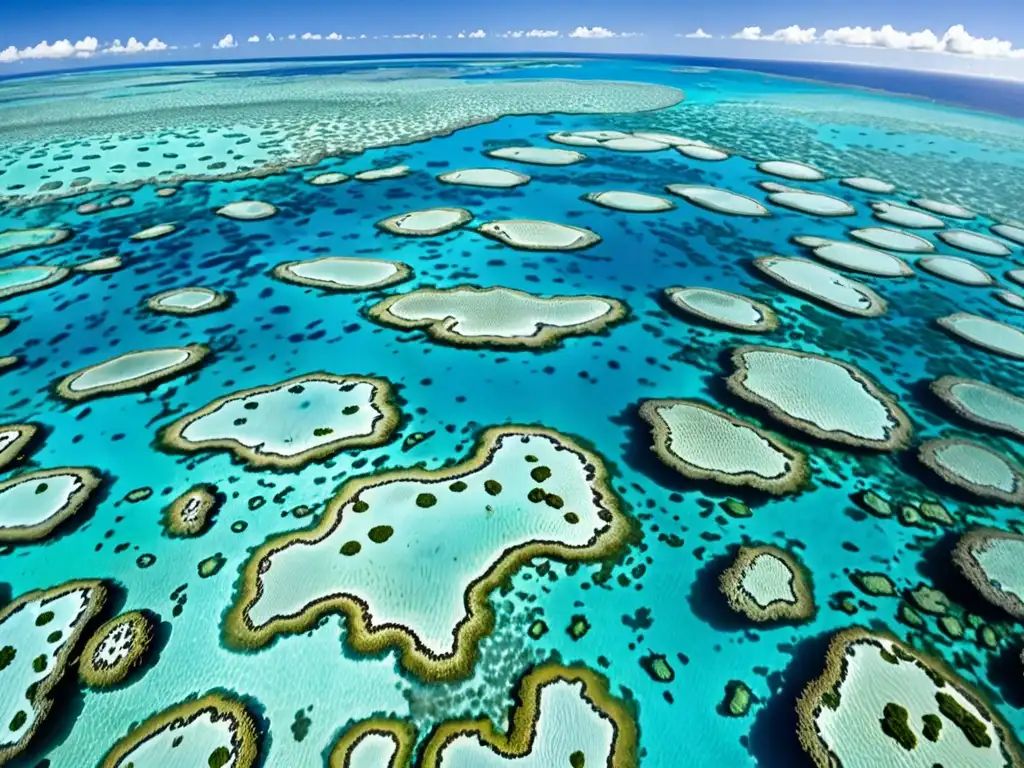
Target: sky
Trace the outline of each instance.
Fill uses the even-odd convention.
[[[0,0],[0,77],[31,72],[117,64],[276,57],[419,53],[543,52],[646,53],[732,58],[814,60],[950,72],[1024,80],[1024,5],[1021,0],[977,0],[967,3],[951,0],[774,0],[716,0],[694,4],[679,0],[516,0],[504,4],[482,0],[380,0],[357,3],[346,0],[159,0]]]

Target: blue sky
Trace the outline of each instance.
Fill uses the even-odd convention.
[[[88,3],[77,0],[0,0],[0,75],[132,61],[185,61],[194,59],[393,53],[551,51],[640,52],[752,58],[818,59],[921,69],[938,69],[1024,79],[1024,11],[1017,0],[980,0],[971,4],[946,0],[775,0],[715,0],[694,5],[676,0],[518,0],[502,4],[483,0],[384,0],[356,3],[345,0],[109,0]]]

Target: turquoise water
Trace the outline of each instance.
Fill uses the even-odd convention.
[[[619,60],[452,76],[496,83],[527,77],[644,82],[683,89],[688,98],[677,106],[638,114],[511,116],[415,143],[378,148],[257,179],[179,182],[174,197],[160,197],[151,183],[127,190],[133,205],[80,216],[75,206],[125,193],[101,190],[27,206],[14,197],[0,211],[0,230],[67,226],[76,234],[64,243],[5,256],[0,266],[74,265],[119,252],[125,265],[111,274],[78,274],[55,286],[3,300],[0,313],[19,321],[0,344],[23,363],[4,372],[0,421],[41,423],[47,432],[17,470],[91,465],[106,475],[96,501],[41,543],[7,546],[0,558],[0,599],[82,578],[108,579],[115,594],[106,612],[145,608],[159,617],[155,654],[129,685],[108,691],[87,690],[69,670],[52,713],[16,765],[93,766],[134,724],[191,696],[222,688],[246,697],[264,732],[262,761],[269,766],[321,765],[346,723],[377,715],[411,718],[423,733],[451,717],[505,717],[516,683],[530,665],[556,657],[606,674],[612,694],[635,704],[642,766],[810,766],[794,738],[794,696],[820,670],[829,635],[851,624],[887,629],[946,660],[987,695],[1012,726],[1022,728],[1018,624],[983,603],[957,576],[947,554],[958,533],[977,521],[1004,529],[1022,523],[1019,509],[988,504],[942,484],[916,464],[916,443],[934,437],[970,437],[1019,462],[1020,444],[961,421],[927,389],[942,374],[976,378],[1021,396],[1023,363],[958,342],[934,320],[961,311],[1024,327],[1024,315],[996,300],[992,288],[963,286],[924,272],[898,279],[846,273],[884,297],[889,309],[879,318],[848,317],[785,290],[751,266],[761,256],[813,257],[789,238],[806,234],[846,242],[850,229],[873,226],[870,203],[928,197],[966,205],[980,216],[946,225],[984,234],[996,220],[1024,216],[1024,193],[999,184],[1024,170],[1024,127],[1019,121],[862,91],[734,71],[674,72],[671,65]],[[491,598],[496,618],[469,681],[427,684],[401,669],[394,649],[367,656],[351,650],[346,622],[336,615],[252,653],[226,647],[221,628],[251,552],[270,537],[314,526],[342,482],[378,470],[439,467],[467,458],[480,429],[506,424],[547,426],[600,454],[637,529],[624,554],[611,562],[570,566],[538,558],[515,572]],[[155,447],[160,429],[219,397],[317,371],[388,378],[397,388],[403,420],[387,445],[346,452],[290,474],[247,470],[221,450],[181,456]],[[725,390],[729,351],[745,343],[823,354],[858,366],[896,396],[916,428],[912,447],[894,454],[842,450],[786,430]],[[605,296],[627,303],[631,318],[599,335],[572,336],[550,350],[457,348],[367,319],[367,309],[393,293],[464,285],[501,286],[538,294]],[[637,406],[651,398],[696,398],[783,435],[810,456],[812,486],[796,495],[773,498],[688,480],[658,463]],[[716,585],[736,546],[751,541],[795,550],[813,577],[818,614],[806,624],[756,627],[730,612]],[[128,351],[206,343],[214,353],[200,368],[148,391],[67,405],[51,389],[64,376]],[[552,147],[548,133],[594,129],[668,131],[723,147],[733,155],[721,163],[690,159],[671,149],[644,154],[578,146],[588,159],[570,167],[543,167],[487,158],[484,151],[511,145]],[[917,631],[895,620],[900,599],[856,594],[849,572],[885,572],[902,592],[924,582],[946,590],[958,607],[1005,631],[996,650],[943,634],[932,617]],[[380,292],[331,294],[275,280],[268,272],[277,264],[327,255],[388,259],[410,265],[414,278]],[[771,304],[780,317],[779,330],[752,336],[692,323],[668,311],[661,293],[670,286],[710,286]],[[667,184],[711,185],[755,198],[773,213],[761,218],[725,216],[674,198],[675,210],[643,215],[603,209],[580,198],[592,191],[619,190],[662,195]],[[819,219],[767,202],[756,163],[770,158],[811,162],[829,175],[825,181],[786,183],[844,200],[856,215]],[[586,228],[602,242],[575,253],[512,250],[471,230],[488,220],[534,218]],[[164,537],[161,511],[180,493],[200,482],[214,483],[226,498],[208,532],[191,540]],[[866,515],[850,496],[871,488],[898,504],[940,499],[957,521],[953,529],[915,527]],[[380,219],[429,207],[465,208],[475,216],[468,226],[434,238],[399,237],[374,228]],[[147,297],[186,285],[233,292],[235,300],[222,310],[185,319],[146,312]],[[442,184],[435,175],[472,167],[502,167],[532,176],[525,186],[495,190]],[[1007,241],[1008,258],[969,254],[920,229],[940,254],[968,258],[999,280],[1023,258],[1022,248]],[[413,169],[405,178],[317,187],[303,180],[322,172],[353,172],[400,164]],[[280,213],[260,221],[231,221],[213,211],[240,199],[273,203]],[[745,718],[719,714],[728,681],[744,680],[757,698]],[[839,175],[871,175],[898,185],[893,195],[875,195],[839,185]],[[668,684],[652,679],[640,661],[650,653],[664,654],[676,674]],[[131,234],[166,221],[179,229],[158,241],[132,242]],[[461,547],[487,546],[468,526],[444,531]],[[731,496],[751,505],[753,516],[735,519],[717,506]],[[217,554],[225,565],[204,579],[197,566]],[[592,628],[577,640],[566,629],[582,614]],[[537,640],[526,631],[537,618],[551,629]],[[395,567],[431,569],[426,555]],[[154,493],[134,503],[125,496],[146,486]],[[787,138],[815,135],[804,152]],[[852,595],[853,616],[840,609],[845,593]],[[414,432],[428,439],[403,449]]]

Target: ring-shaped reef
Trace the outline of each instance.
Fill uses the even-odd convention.
[[[263,647],[279,635],[306,632],[327,614],[340,613],[347,617],[347,642],[357,653],[374,654],[397,648],[399,666],[425,681],[459,680],[473,673],[479,642],[495,627],[489,595],[531,558],[548,558],[565,562],[594,562],[616,556],[628,542],[632,526],[612,488],[602,459],[560,433],[539,427],[503,426],[484,430],[470,458],[439,470],[416,468],[390,471],[347,480],[311,529],[273,537],[257,549],[243,568],[238,591],[224,621],[224,638],[229,647],[251,649]]]
[[[921,463],[945,481],[980,498],[991,501],[1017,505],[1024,504],[1024,473],[1015,463],[984,445],[972,441],[955,439],[929,439],[919,447],[918,458]]]
[[[740,546],[734,562],[720,575],[719,586],[731,609],[758,623],[786,621],[797,622],[809,620],[816,610],[810,573],[792,552],[770,545]]]
[[[811,248],[814,256],[818,259],[839,268],[879,277],[906,277],[914,274],[914,270],[902,259],[894,255],[878,249],[859,244],[840,241],[828,241],[823,243],[803,237],[798,243]]]
[[[191,537],[198,536],[205,532],[220,505],[221,500],[217,487],[209,482],[194,485],[176,498],[164,511],[162,522],[166,533],[172,537]]]
[[[150,389],[158,384],[198,368],[206,361],[210,354],[209,348],[201,344],[193,344],[183,347],[170,347],[128,352],[87,367],[69,375],[56,384],[55,389],[57,395],[69,401],[78,402],[94,398]]]
[[[857,317],[874,318],[885,314],[888,307],[887,302],[867,285],[846,277],[831,269],[809,259],[777,256],[757,257],[753,263],[757,269],[786,288],[806,296],[824,306]]]
[[[990,231],[997,235],[1018,245],[1024,245],[1024,226],[1008,224],[995,224],[990,227]]]
[[[99,768],[166,768],[173,765],[219,768],[254,768],[259,757],[261,736],[255,719],[241,699],[231,694],[215,691],[203,696],[185,701],[150,717],[117,742],[105,756]]]
[[[727,151],[715,147],[693,144],[681,145],[675,147],[676,151],[690,159],[712,162],[717,162],[729,159],[730,155]]]
[[[743,400],[764,409],[777,421],[818,439],[853,447],[892,452],[906,447],[913,433],[909,418],[892,395],[886,392],[861,370],[847,363],[824,356],[776,347],[742,346],[733,351],[731,358],[735,370],[726,380],[728,389]]]
[[[569,666],[548,662],[532,668],[521,680],[514,694],[515,706],[511,714],[509,731],[505,734],[488,719],[444,722],[436,727],[423,749],[420,768],[551,768],[557,767],[634,768],[639,765],[637,716],[634,708],[611,694],[608,680],[584,666]]]
[[[600,242],[601,237],[588,229],[543,220],[512,219],[491,221],[483,224],[476,229],[478,233],[516,249],[530,251],[572,251],[586,249]]]
[[[826,178],[825,174],[817,168],[809,164],[797,161],[774,160],[762,162],[757,165],[758,170],[764,173],[796,181],[820,181]]]
[[[0,610],[0,724],[0,765],[14,760],[27,746],[55,704],[50,692],[63,677],[84,632],[103,607],[108,593],[100,580],[74,580],[52,588],[32,591],[22,595]]]
[[[943,256],[928,256],[918,259],[917,266],[934,275],[958,284],[975,287],[980,286],[988,286],[994,284],[995,280],[990,274],[969,260],[961,257]]]
[[[1024,620],[1024,570],[1020,567],[1024,559],[1024,535],[987,527],[971,529],[961,536],[954,548],[952,558],[954,564],[960,572],[973,586],[983,598],[1019,621]]]
[[[367,170],[355,173],[353,179],[362,182],[370,182],[403,178],[409,175],[413,171],[405,164],[387,167]]]
[[[494,168],[473,168],[447,172],[437,176],[438,181],[445,184],[486,188],[503,189],[515,188],[529,183],[532,178],[528,175],[506,169]]]
[[[742,295],[705,287],[670,287],[665,290],[665,297],[671,307],[691,317],[696,317],[704,321],[743,332],[760,333],[769,332],[778,328],[779,323],[777,314],[770,306]]]
[[[840,180],[840,184],[852,188],[862,191],[877,194],[891,194],[896,190],[896,186],[891,183],[869,177],[848,177]]]
[[[968,230],[955,229],[937,232],[936,236],[948,245],[975,254],[994,257],[1003,257],[1011,254],[1010,248],[992,237]]]
[[[22,251],[60,244],[72,237],[73,231],[66,228],[32,228],[16,230],[8,229],[0,232],[0,256],[5,256]]]
[[[220,292],[204,287],[191,286],[182,288],[171,289],[152,296],[146,302],[146,308],[152,312],[182,316],[191,316],[203,314],[227,307],[231,302],[233,297],[230,293]]]
[[[66,467],[57,469],[34,471],[15,476],[0,483],[0,543],[23,543],[43,540],[54,530],[84,507],[101,482],[101,476],[93,469],[82,467]]]
[[[699,402],[679,399],[659,399],[643,401],[639,411],[640,417],[652,428],[653,444],[651,449],[663,463],[688,478],[734,486],[747,486],[770,494],[783,494],[797,491],[806,484],[810,476],[806,455],[759,427]]]
[[[143,242],[163,238],[177,231],[177,225],[173,223],[164,223],[151,226],[144,229],[129,236],[130,241]]]
[[[274,384],[247,389],[218,398],[202,408],[175,421],[161,432],[158,443],[165,449],[189,453],[212,450],[226,450],[251,467],[296,471],[312,462],[324,460],[344,450],[380,446],[390,439],[400,420],[391,385],[386,379],[345,375],[340,376],[321,372],[302,375]]]
[[[772,203],[798,212],[817,217],[836,217],[851,216],[856,214],[856,208],[842,199],[816,192],[799,191],[773,192],[767,199]]]
[[[852,230],[848,233],[850,237],[878,248],[909,253],[930,253],[935,251],[935,245],[928,240],[918,235],[886,227],[866,227]]]
[[[378,717],[357,722],[346,728],[332,748],[327,760],[327,768],[412,768],[417,734],[416,729],[407,721]]]
[[[416,237],[424,237],[441,235],[462,227],[473,218],[472,212],[461,208],[439,207],[414,211],[389,217],[377,222],[375,226],[381,230],[396,235]]]
[[[650,194],[618,190],[610,190],[599,192],[593,192],[583,195],[582,199],[608,209],[634,213],[658,213],[674,209],[675,205],[671,200]]]
[[[693,204],[713,212],[736,216],[767,217],[772,215],[769,209],[753,198],[723,189],[708,186],[677,184],[670,184],[665,187],[666,191],[682,198]]]
[[[936,320],[937,324],[951,336],[989,352],[1018,360],[1024,360],[1024,333],[1021,329],[980,316],[968,313],[955,313]]]
[[[944,221],[927,213],[900,205],[886,202],[875,202],[870,204],[874,212],[873,216],[880,221],[900,227],[914,229],[940,229],[946,226]]]
[[[527,147],[511,147],[486,151],[486,155],[492,158],[542,166],[566,166],[578,163],[586,159],[586,155],[572,150],[549,148]]]
[[[145,613],[140,611],[128,611],[110,620],[97,629],[88,640],[83,648],[79,664],[79,677],[85,685],[95,689],[111,688],[121,684],[144,662],[154,635],[153,623]]]
[[[331,256],[323,256],[306,260],[286,262],[278,265],[272,270],[272,276],[281,281],[331,292],[355,292],[375,290],[395,285],[413,277],[412,269],[403,262],[366,258]]]
[[[52,265],[30,265],[0,269],[0,299],[11,297],[38,290],[52,286],[62,282],[72,274],[68,268]]]
[[[423,329],[434,340],[454,346],[479,346],[540,349],[555,346],[568,337],[600,333],[628,317],[628,307],[616,299],[594,296],[539,296],[503,287],[477,288],[470,285],[446,289],[418,289],[409,293],[390,296],[368,310],[369,318],[382,324],[403,329]]]
[[[7,424],[0,426],[0,471],[4,470],[10,464],[19,458],[28,449],[39,433],[38,427],[33,424]]]
[[[992,385],[981,381],[953,376],[944,376],[930,383],[931,391],[962,418],[990,429],[1010,434],[1020,440],[1024,440],[1024,399]]]
[[[796,704],[799,741],[817,768],[844,766],[890,766],[894,768],[931,768],[935,766],[983,768],[1020,768],[1024,763],[1014,731],[984,698],[944,664],[887,634],[854,627],[836,633],[827,649],[824,673],[805,687]]]
[[[261,201],[251,200],[234,201],[214,211],[217,215],[229,219],[241,221],[254,221],[266,219],[275,216],[278,212],[278,208],[273,204]]]
[[[925,198],[917,198],[909,201],[911,205],[933,213],[948,217],[967,220],[974,219],[977,215],[962,206],[956,204]]]

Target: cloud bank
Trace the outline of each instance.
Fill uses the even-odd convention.
[[[173,48],[155,36],[145,43],[134,37],[130,37],[124,44],[119,38],[102,47],[97,37],[87,36],[74,43],[67,39],[59,40],[51,44],[44,40],[36,45],[19,49],[15,46],[10,46],[0,51],[0,64],[7,64],[22,61],[72,59],[87,59],[95,55],[110,54],[118,54],[127,55],[168,50]]]

